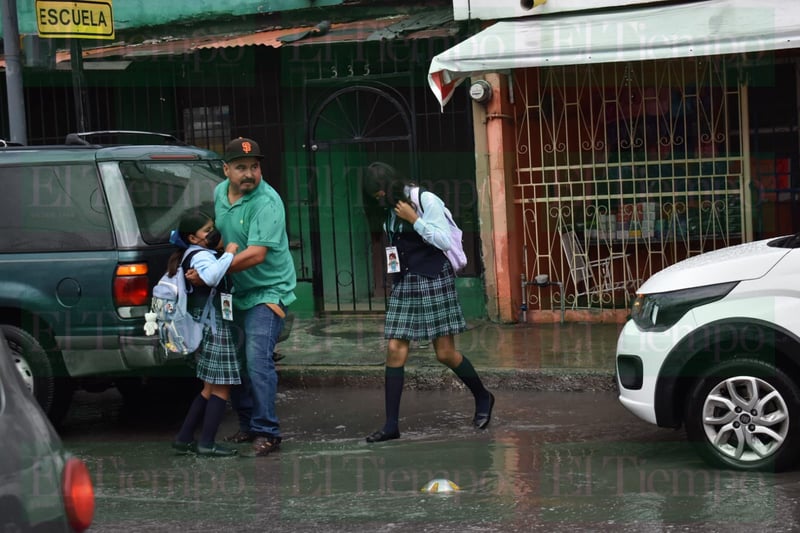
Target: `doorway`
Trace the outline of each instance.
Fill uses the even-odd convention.
[[[312,209],[312,225],[318,229],[315,237],[313,288],[317,308],[325,313],[353,312],[358,313],[384,312],[388,291],[384,253],[385,242],[382,229],[383,213],[372,209],[362,193],[365,168],[373,161],[382,161],[394,166],[406,175],[413,175],[414,161],[414,135],[409,106],[403,97],[388,85],[354,85],[336,90],[321,101],[312,114],[309,124],[309,146],[316,209]]]

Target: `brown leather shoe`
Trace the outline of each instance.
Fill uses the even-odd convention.
[[[254,441],[255,437],[253,434],[245,431],[239,430],[234,434],[229,436],[224,439],[227,442],[240,444],[239,443],[251,442]]]
[[[255,457],[262,457],[280,449],[281,437],[263,436],[259,436],[254,439],[252,447]]]

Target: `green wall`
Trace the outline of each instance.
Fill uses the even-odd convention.
[[[261,14],[338,5],[342,4],[344,0],[273,0],[265,2],[264,0],[227,0],[223,2],[216,0],[199,0],[175,2],[165,2],[161,0],[117,0],[112,2],[112,9],[115,31],[119,30],[162,25],[179,22],[211,20],[226,17]],[[35,4],[34,0],[17,0],[18,24],[20,34],[36,34],[37,30]]]
[[[467,320],[487,318],[486,305],[486,300],[482,278],[476,277],[461,277],[456,279],[456,288],[464,316]]]

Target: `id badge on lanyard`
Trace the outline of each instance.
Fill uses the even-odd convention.
[[[229,293],[221,292],[220,294],[221,300],[222,318],[227,321],[232,321],[233,319],[232,295]]]
[[[399,254],[395,246],[386,246],[387,273],[395,273],[400,272]]]
[[[398,226],[396,231],[394,225],[396,221],[396,216],[391,212],[386,223],[388,231],[389,243],[390,245],[386,247],[385,251],[386,255],[386,263],[387,267],[386,272],[390,274],[400,272],[399,253],[396,246],[392,245],[394,235],[402,229],[402,221]]]

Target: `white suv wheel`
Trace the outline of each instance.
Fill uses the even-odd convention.
[[[702,412],[703,424],[707,438],[721,453],[738,461],[749,462],[761,460],[776,452],[784,442],[788,433],[789,423],[789,414],[785,401],[777,390],[766,381],[750,376],[736,376],[722,381],[707,394]]]
[[[686,405],[685,418],[688,439],[697,444],[702,455],[711,463],[725,467],[746,470],[783,470],[791,466],[798,457],[797,445],[798,425],[790,422],[800,411],[800,389],[784,371],[767,362],[753,359],[733,359],[716,364],[695,382]]]

